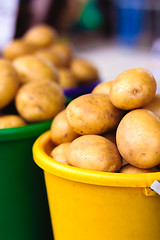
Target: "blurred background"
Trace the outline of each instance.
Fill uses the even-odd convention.
[[[99,70],[102,81],[112,80],[121,72],[129,68],[142,67],[149,69],[154,75],[159,83],[160,81],[160,0],[77,0],[4,0],[0,0],[0,50],[2,51],[13,38],[20,38],[32,26],[42,23],[48,24],[56,29],[62,38],[66,38],[70,40],[74,49],[75,55],[86,58],[95,64]]]

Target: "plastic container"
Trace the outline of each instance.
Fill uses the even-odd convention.
[[[89,83],[84,84],[80,86],[68,89],[65,89],[64,92],[65,96],[69,98],[73,99],[81,95],[87,94],[92,92],[92,91],[101,81],[99,80],[94,81]]]
[[[49,240],[53,239],[47,197],[43,175],[43,171],[37,167],[33,160],[32,153],[32,146],[37,137],[45,131],[49,129],[52,121],[41,123],[33,124],[22,127],[5,129],[0,129],[0,239],[3,240],[45,240],[43,239]]]
[[[48,156],[53,146],[50,139],[50,132],[46,132],[37,139],[33,147],[33,156],[35,161],[44,171],[46,185],[49,203],[51,217],[55,240],[98,240],[96,239],[105,240],[107,239],[112,240],[160,240],[160,234],[159,225],[160,221],[160,197],[158,194],[151,190],[150,185],[156,180],[160,180],[160,173],[129,174],[113,173],[105,173],[80,169],[57,162]]]

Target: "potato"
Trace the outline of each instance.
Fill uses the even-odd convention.
[[[54,43],[57,38],[57,34],[56,30],[45,24],[41,24],[36,26],[35,26],[31,28],[27,31],[23,37],[23,40],[36,46],[40,48],[47,47],[52,44]]]
[[[68,142],[64,142],[66,143],[63,143],[59,145],[53,149],[50,155],[53,159],[57,161],[68,165],[67,158],[66,156],[70,145],[72,143]]]
[[[104,94],[87,94],[82,96],[81,96],[71,101],[68,105],[66,109],[66,114],[69,125],[73,127],[74,131],[80,134],[80,135],[93,134],[102,134],[106,132],[116,128],[120,120],[123,115],[123,111],[118,109],[112,105],[110,101],[109,96]]]
[[[112,86],[112,81],[106,81],[108,82],[103,82],[97,85],[92,91],[92,93],[106,94],[109,95],[110,94],[111,84]]]
[[[3,52],[3,56],[7,59],[12,61],[17,58],[21,56],[34,53],[36,50],[36,48],[32,45],[29,43],[27,43],[19,39],[16,39],[14,40],[5,48]]]
[[[22,83],[26,83],[32,81],[37,81],[47,79],[57,82],[58,80],[58,73],[55,67],[48,64],[42,60],[35,56],[31,56],[27,55],[28,56],[24,56],[20,57],[13,61],[13,64],[14,66],[18,72]]]
[[[1,109],[8,105],[14,98],[18,89],[20,84],[19,77],[15,69],[9,61],[2,59],[0,59],[0,109]]]
[[[153,76],[148,70],[141,68],[133,68],[135,69],[130,69],[125,71],[118,75],[116,79],[114,80],[113,80],[110,92],[110,99],[113,105],[120,109],[129,110],[143,107],[149,103],[151,102],[155,95],[156,91],[156,82]]]
[[[119,151],[121,155],[127,162],[136,167],[146,169],[154,167],[160,163],[160,121],[151,111],[143,109],[137,109],[133,110],[125,115],[120,122],[117,128],[116,137],[117,146]]]
[[[146,109],[147,109],[151,111],[160,119],[160,94],[156,94],[152,101],[147,105],[143,108]]]
[[[54,116],[62,110],[65,106],[65,98],[62,90],[57,83],[47,80],[45,81],[35,82],[31,82],[24,85],[20,88],[16,96],[16,97],[15,101],[17,110],[22,117],[29,122],[39,122],[53,119]]]
[[[130,174],[134,173],[132,174],[137,173],[145,173],[158,172],[159,171],[157,167],[147,169],[143,169],[135,167],[129,164],[128,164],[124,166],[120,169],[120,171],[118,172],[123,173],[132,173]]]
[[[70,165],[81,168],[86,169],[98,171],[113,172],[119,171],[119,170],[121,166],[121,158],[118,151],[116,147],[112,142],[101,136],[95,135],[87,135],[85,136],[81,136],[73,141],[70,145],[70,146],[67,153],[67,161]]]
[[[35,57],[36,56],[44,61],[50,62],[51,63],[55,65],[55,67],[60,68],[64,67],[65,65],[65,63],[63,57],[62,57],[59,55],[55,53],[53,53],[48,50],[42,50],[44,51],[40,50],[42,51],[38,51],[35,53]]]
[[[71,71],[79,83],[80,82],[90,82],[98,79],[98,70],[91,63],[85,60],[81,59],[74,59],[71,63]]]
[[[27,125],[26,124],[26,123],[20,116],[14,115],[7,115],[3,116],[0,116],[0,129],[9,128],[19,127]]]
[[[51,137],[52,141],[56,144],[62,144],[60,143],[70,142],[72,141],[79,136],[76,132],[74,132],[72,127],[70,126],[69,125],[66,118],[66,112],[67,111],[63,110],[53,119],[51,127]]]
[[[67,68],[70,64],[70,62],[72,58],[72,50],[69,44],[67,43],[56,43],[52,45],[49,49],[49,51],[50,51],[55,54],[59,55],[59,58],[60,56],[63,60],[65,68],[66,66]]]
[[[59,72],[59,84],[63,89],[67,89],[72,88],[77,86],[78,84],[76,80],[73,75],[69,69],[60,69]]]

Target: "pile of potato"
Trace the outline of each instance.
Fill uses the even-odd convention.
[[[65,108],[65,102],[64,89],[71,88],[79,85],[85,83],[97,80],[98,76],[98,71],[92,64],[85,60],[73,57],[73,52],[69,43],[60,41],[58,34],[55,30],[47,25],[42,24],[34,27],[28,30],[21,39],[15,39],[3,50],[2,57],[0,60],[0,128],[4,128],[24,126],[29,123],[35,123],[53,119],[56,115],[58,113]]]
[[[133,68],[125,71],[119,74],[114,81],[100,83],[90,94],[86,94],[71,101],[66,108],[62,111],[53,119],[51,127],[51,139],[55,146],[50,155],[53,159],[65,164],[85,169],[108,172],[137,173],[155,172],[160,171],[159,167],[160,161],[160,94],[156,94],[156,82],[153,76],[148,70],[141,68]]]

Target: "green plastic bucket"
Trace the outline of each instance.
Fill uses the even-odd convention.
[[[42,170],[35,165],[32,156],[32,146],[38,136],[50,128],[51,121],[41,123],[33,124],[22,127],[6,129],[1,129],[0,132],[0,240],[49,240],[53,239],[52,235],[52,231],[45,187]]]

